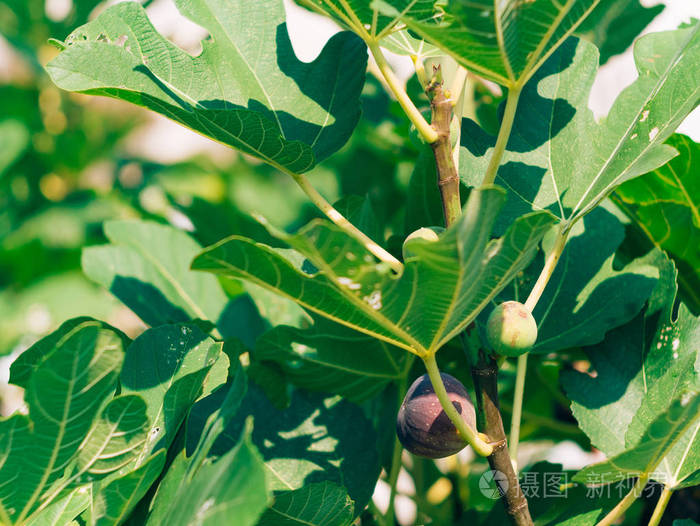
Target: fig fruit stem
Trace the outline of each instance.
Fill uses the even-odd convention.
[[[620,518],[635,501],[641,493],[649,479],[649,474],[644,474],[638,478],[637,481],[631,490],[603,519],[596,524],[596,526],[610,526],[618,522]]]
[[[521,91],[521,87],[511,87],[508,92],[505,109],[494,149],[481,185],[483,187],[489,186],[494,184],[500,164],[510,136],[514,120]]]
[[[435,158],[438,177],[437,182],[441,195],[445,225],[447,228],[460,217],[462,210],[460,196],[460,180],[454,160],[450,134],[450,127],[453,115],[454,103],[450,94],[443,89],[440,72],[436,68],[435,73],[426,90],[431,102],[432,117],[431,122],[432,127],[437,134],[437,139],[430,144]]]
[[[517,526],[533,526],[526,497],[522,491],[509,452],[500,410],[498,391],[498,367],[496,362],[490,355],[480,352],[479,361],[471,366],[479,410],[480,424],[493,445],[493,452],[487,457],[491,470],[500,472],[505,475],[506,485],[500,487],[504,505],[513,523]]]
[[[436,395],[443,409],[464,439],[474,450],[479,455],[485,457],[491,455],[494,449],[493,446],[480,438],[476,430],[471,428],[463,421],[449,397],[440,374],[434,352],[423,358],[427,372]]]
[[[673,490],[665,486],[654,509],[652,516],[647,526],[658,526],[665,511],[673,492]]]

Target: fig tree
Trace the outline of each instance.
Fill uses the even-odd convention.
[[[402,249],[403,259],[405,259],[417,255],[407,248],[407,243],[412,240],[417,239],[421,239],[432,242],[438,241],[438,234],[444,231],[443,227],[436,226],[432,227],[422,227],[409,234],[404,241]]]
[[[518,356],[530,350],[536,341],[538,332],[536,322],[529,310],[521,303],[514,301],[507,301],[497,306],[489,316],[486,326],[486,333],[488,342],[492,349],[498,354],[506,356]]]
[[[409,389],[399,410],[397,418],[397,435],[404,448],[416,455],[431,458],[440,458],[452,455],[463,449],[467,444],[443,409],[433,387],[428,375],[425,374],[414,381]],[[461,382],[449,374],[441,373],[441,377],[449,397],[457,411],[466,424],[475,430],[476,424],[476,416],[473,402]]]

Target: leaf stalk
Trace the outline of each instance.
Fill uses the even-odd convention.
[[[396,76],[387,61],[377,41],[369,40],[367,44],[374,60],[387,85],[418,132],[425,141],[430,144],[438,140],[438,133],[426,120],[410,98],[401,82]]]
[[[651,518],[647,526],[658,526],[669,502],[671,497],[674,491],[665,485],[664,488],[655,507]]]
[[[486,457],[492,454],[494,450],[493,445],[484,441],[479,435],[476,430],[472,429],[464,422],[449,398],[445,387],[441,377],[434,353],[431,353],[422,358],[434,390],[443,409],[457,429],[459,433],[474,450],[480,456]]]
[[[520,427],[521,422],[524,393],[525,380],[526,376],[528,353],[524,353],[518,357],[515,388],[512,412],[509,447],[511,460],[516,463],[516,472],[517,470],[517,452],[519,443]]]
[[[566,245],[569,229],[564,226],[559,229],[552,251],[547,257],[543,268],[524,305],[532,313],[546,287]],[[528,352],[518,357],[516,377],[510,435],[510,447],[512,461],[516,460],[519,441],[520,426],[522,414],[522,407],[527,367]]]
[[[554,271],[566,245],[568,239],[569,229],[563,224],[559,229],[551,252],[547,257],[542,270],[524,305],[531,312],[533,311],[546,287]]]
[[[635,484],[628,494],[599,522],[598,522],[596,526],[610,526],[616,523],[618,520],[624,513],[635,501],[645,486],[649,479],[649,474],[645,473],[640,476]]]
[[[521,87],[511,87],[508,92],[504,114],[501,123],[495,146],[482,183],[482,187],[493,185],[495,181],[498,170],[510,136],[514,120],[521,91]]]
[[[365,246],[367,250],[380,260],[388,264],[392,269],[398,273],[403,272],[403,267],[402,263],[363,232],[355,226],[329,203],[313,186],[305,175],[285,170],[297,183],[315,205],[334,223]]]

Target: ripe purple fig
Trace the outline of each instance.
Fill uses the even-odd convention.
[[[440,458],[452,455],[463,449],[468,444],[459,434],[455,426],[444,411],[434,390],[428,375],[425,374],[414,381],[409,389],[399,410],[397,418],[397,435],[405,449],[416,455],[431,458]],[[476,429],[476,416],[473,403],[468,393],[460,381],[446,373],[441,373],[441,377],[451,401],[465,423],[472,428]]]
[[[489,344],[497,354],[514,357],[523,354],[531,349],[537,339],[538,331],[536,321],[528,309],[521,303],[514,301],[507,301],[497,306],[489,316],[486,326],[486,335]]]

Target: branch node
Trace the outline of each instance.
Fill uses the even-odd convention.
[[[431,126],[436,131],[437,140],[431,143],[435,159],[438,178],[438,184],[441,194],[445,223],[448,227],[458,219],[461,214],[460,181],[454,162],[450,137],[450,125],[452,120],[454,108],[452,102],[448,97],[449,93],[443,87],[441,69],[438,67],[433,70],[434,74],[427,87],[426,92],[430,100],[432,113],[431,118]]]
[[[503,439],[495,441],[489,442],[489,443],[493,448],[493,452],[499,451],[507,447],[507,441],[504,437]]]

